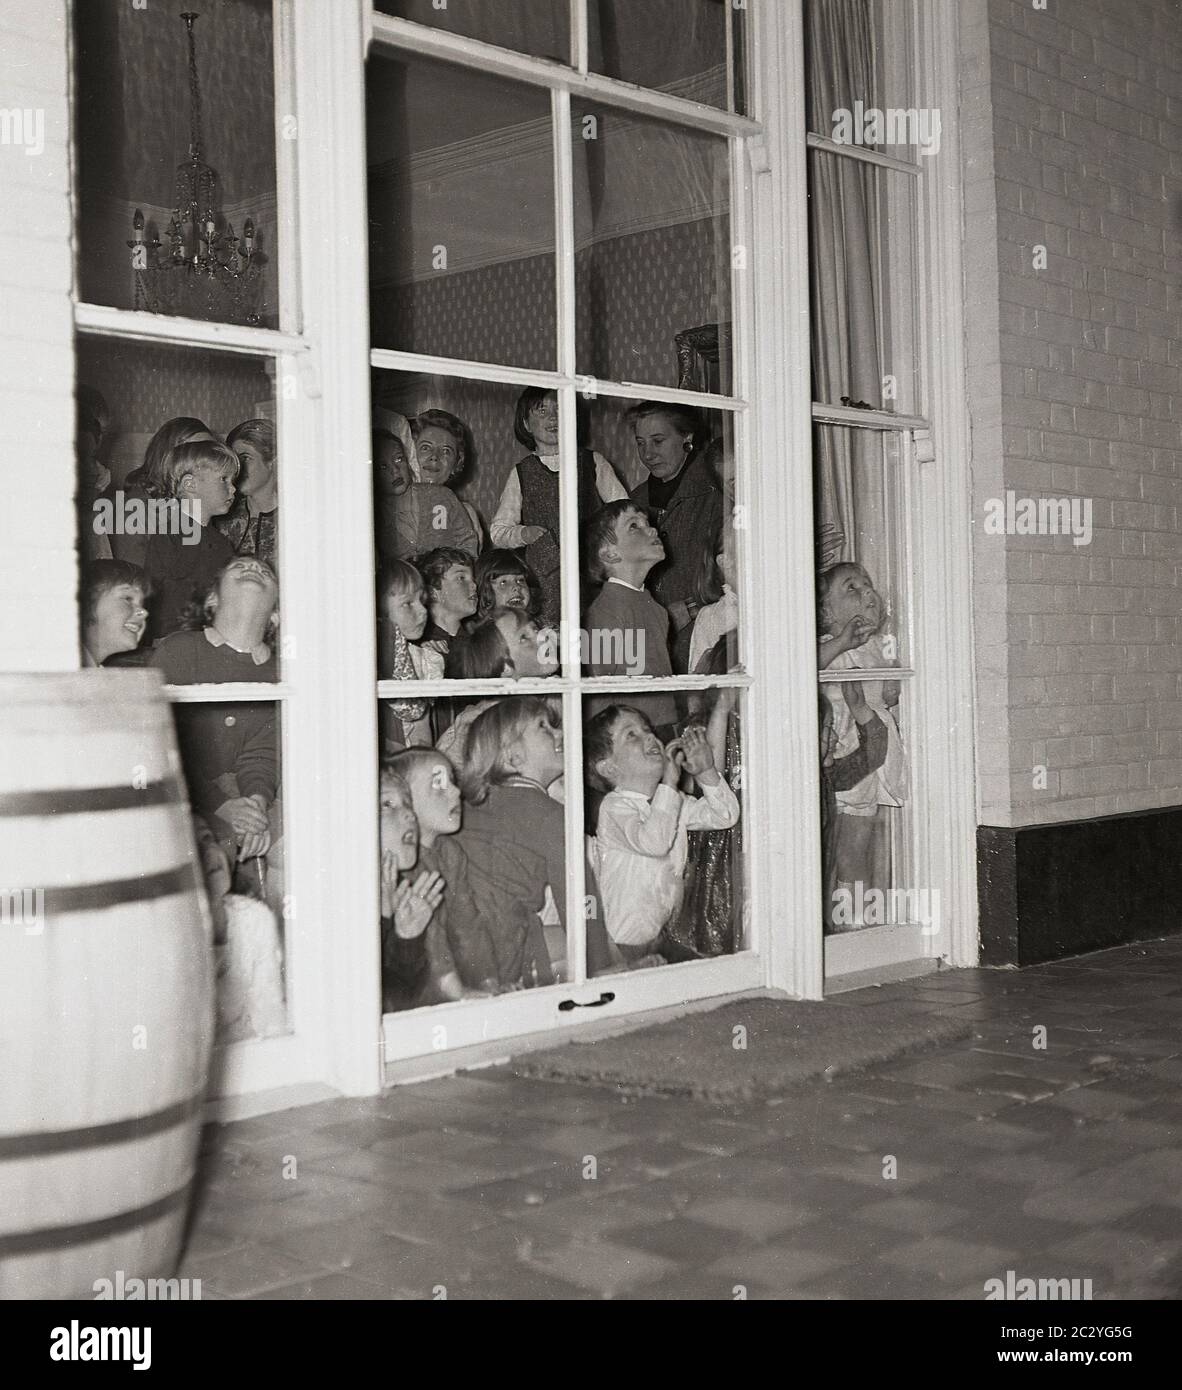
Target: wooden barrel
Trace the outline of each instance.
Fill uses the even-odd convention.
[[[0,1298],[94,1298],[98,1281],[174,1275],[194,1173],[213,1028],[212,938],[169,707],[155,670],[90,670],[65,674],[0,676]]]

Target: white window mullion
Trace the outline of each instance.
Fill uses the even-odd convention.
[[[589,36],[587,0],[571,0],[571,55],[573,68],[580,74],[587,74],[589,67]]]
[[[561,539],[560,556],[562,629],[567,640],[562,643],[562,672],[568,687],[563,695],[564,774],[567,793],[565,816],[567,955],[568,982],[577,989],[586,983],[585,854],[582,761],[582,720],[578,631],[580,623],[579,529],[577,471],[577,396],[572,384],[559,387]],[[575,245],[571,99],[569,91],[554,90],[551,95],[554,142],[554,173],[556,233],[556,306],[559,370],[564,380],[571,382],[577,371]]]
[[[155,342],[271,357],[283,352],[296,353],[306,351],[307,343],[297,335],[274,330],[200,320],[86,303],[75,304],[74,319],[78,331],[125,340]]]

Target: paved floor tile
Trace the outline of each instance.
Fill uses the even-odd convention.
[[[200,1183],[181,1275],[200,1278],[208,1299],[633,1299],[983,1299],[984,1281],[1011,1268],[1032,1276],[1092,1278],[1097,1299],[1182,1297],[1182,937],[1026,970],[944,972],[843,998],[833,1007],[866,1009],[901,1000],[922,1014],[945,1012],[972,1021],[972,1036],[851,1076],[803,1085],[770,1101],[716,1107],[691,1099],[620,1095],[609,1089],[526,1078],[508,1066],[206,1128],[201,1138]],[[1039,1025],[1047,1029],[1045,1051],[1032,1046]]]

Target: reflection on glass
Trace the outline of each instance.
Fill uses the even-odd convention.
[[[374,347],[550,369],[555,365],[555,317],[553,156],[549,98],[545,92],[467,69],[421,59],[374,57],[367,64],[367,136],[371,339]]]
[[[821,685],[822,833],[826,932],[837,933],[908,922],[938,927],[939,902],[912,882],[904,819],[910,802],[910,769],[902,715],[900,681],[852,679]]]
[[[626,534],[641,524],[625,514],[598,516],[600,501],[591,498],[591,511],[581,511],[585,533],[583,606],[589,643],[584,663],[590,675],[667,675],[711,671],[701,664],[717,640],[729,634],[732,648],[722,669],[735,665],[737,533],[732,523],[735,518],[732,421],[728,415],[655,400],[631,404],[603,398],[590,405],[590,432],[617,463],[617,471],[629,488],[628,499],[656,536],[650,549],[632,556],[620,553],[621,526]],[[605,633],[637,634],[629,649],[613,659]],[[646,593],[639,595],[606,581],[612,577]],[[625,602],[637,611],[630,618],[618,611]]]
[[[375,9],[380,12],[516,51],[565,63],[569,57],[569,0],[448,0],[441,6],[433,0],[376,0]]]
[[[112,342],[82,337],[77,341],[76,434],[79,480],[77,500],[81,559],[86,563],[119,561],[139,569],[150,615],[145,646],[112,656],[112,664],[134,664],[146,659],[146,646],[183,625],[190,603],[203,600],[220,570],[236,554],[254,556],[276,567],[278,524],[278,462],[275,451],[273,389],[262,360],[170,346]]]
[[[809,130],[837,142],[876,149],[899,158],[915,160],[924,149],[933,154],[931,139],[939,140],[939,111],[915,109],[913,98],[911,7],[909,0],[805,0],[806,101]]]
[[[193,811],[194,831],[214,928],[219,1042],[230,1042],[276,1034],[286,1029],[284,921],[285,904],[284,829],[280,764],[280,716],[276,704],[238,702],[221,704],[176,704],[174,711],[178,742]],[[275,679],[274,662],[235,674],[218,655],[227,649],[209,647],[202,632],[167,638],[152,660],[169,682],[179,684],[226,679]],[[206,660],[196,644],[207,645],[214,659]]]
[[[573,104],[577,348],[578,372],[591,377],[728,393],[731,389],[731,268],[729,160],[727,140],[599,105]]]
[[[843,665],[860,667],[906,665],[910,663],[909,609],[909,565],[907,553],[900,437],[894,433],[820,425],[814,427],[814,496],[816,508],[817,558],[822,669],[838,660]],[[825,602],[831,586],[834,602]]]
[[[717,0],[590,0],[588,7],[589,66],[591,70],[635,84],[724,109],[743,110],[741,94],[734,100],[728,88],[728,28],[734,49],[738,50],[746,8]]]
[[[563,804],[563,736],[558,702],[528,695],[470,703],[458,735],[443,748],[410,748],[383,760],[380,776],[379,817],[381,844],[382,947],[384,1008],[387,1012],[553,984],[569,977],[566,926],[566,871]],[[606,964],[606,946],[589,925],[589,963]]]
[[[584,732],[586,829],[593,838],[594,891],[616,968],[638,969],[735,953],[744,948],[743,869],[740,801],[742,780],[739,702],[735,691],[714,689],[687,696],[688,712],[666,739],[643,706],[652,697],[620,695],[587,700]]]
[[[813,149],[809,154],[813,398],[824,403],[915,413],[917,398],[917,350],[914,179],[910,176]]]
[[[226,0],[188,22],[171,5],[134,6],[119,0],[91,0],[73,7],[77,115],[79,284],[83,301],[217,321],[275,326],[278,321],[276,179],[272,16],[269,0]]]

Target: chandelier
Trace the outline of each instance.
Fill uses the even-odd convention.
[[[221,226],[219,176],[203,159],[202,100],[196,59],[195,12],[184,12],[180,17],[186,24],[190,97],[190,135],[188,156],[176,169],[174,205],[167,235],[167,250],[154,232],[146,233],[144,213],[137,207],[132,224],[132,239],[125,243],[132,252],[136,309],[201,319],[257,325],[264,307],[261,269],[267,258],[258,252],[256,228],[252,220],[246,218],[241,239],[228,222]]]

